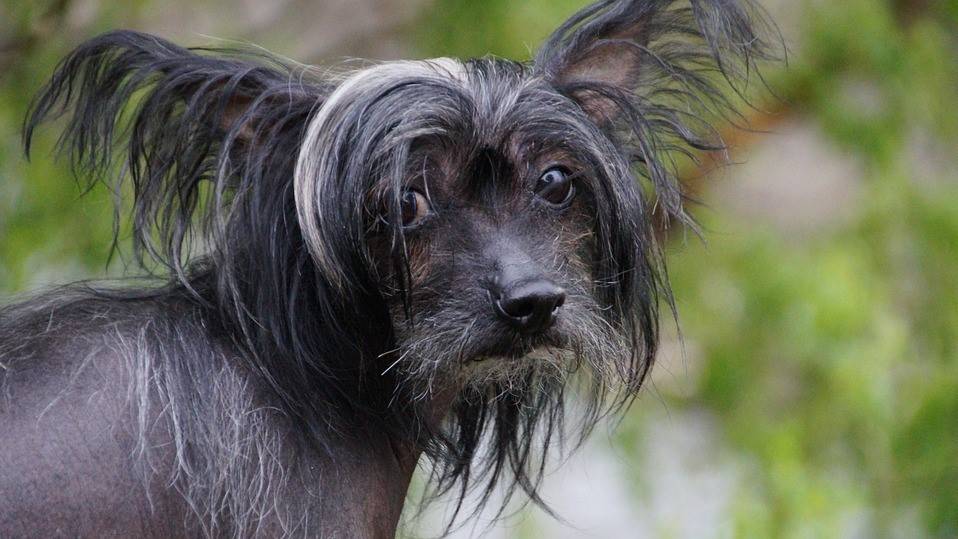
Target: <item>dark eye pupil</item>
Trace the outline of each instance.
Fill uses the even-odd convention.
[[[573,184],[566,172],[560,169],[550,169],[541,176],[536,187],[536,193],[545,200],[554,205],[561,205],[569,201],[573,193]]]

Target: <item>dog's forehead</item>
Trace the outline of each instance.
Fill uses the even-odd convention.
[[[328,96],[313,120],[313,125],[320,125],[333,112],[352,103],[369,115],[375,110],[378,114],[394,116],[394,125],[418,121],[434,116],[448,122],[457,119],[487,133],[501,127],[518,127],[504,125],[509,121],[516,122],[515,112],[532,101],[541,109],[572,104],[550,88],[541,76],[536,76],[527,65],[503,59],[485,58],[462,60],[445,57],[423,60],[386,62],[346,73],[332,94]],[[534,115],[530,115],[523,121],[535,121]]]
[[[571,101],[562,96],[526,65],[502,59],[486,58],[467,60],[442,57],[424,60],[387,62],[352,71],[344,75],[335,89],[323,102],[308,126],[305,148],[318,148],[315,142],[322,134],[345,124],[355,126],[354,138],[391,147],[409,140],[423,141],[433,140],[445,143],[443,158],[447,160],[492,148],[514,159],[521,159],[533,137],[574,141],[578,139],[572,131],[587,131],[590,126],[583,126],[581,117],[575,118]],[[555,136],[560,129],[567,132]],[[450,144],[456,151],[449,153]],[[463,152],[467,147],[475,152]]]

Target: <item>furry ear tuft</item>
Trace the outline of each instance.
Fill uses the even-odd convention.
[[[541,48],[535,62],[537,69],[559,85],[580,82],[595,82],[626,89],[636,90],[649,79],[642,72],[676,68],[673,75],[682,76],[686,70],[701,71],[717,70],[732,83],[757,61],[773,59],[766,37],[772,28],[761,9],[749,0],[603,0],[584,9],[574,15],[554,32]]]
[[[328,89],[265,54],[209,49],[186,49],[151,35],[130,31],[114,31],[84,42],[60,63],[53,76],[33,102],[24,125],[24,148],[29,157],[35,128],[48,119],[69,115],[57,149],[68,157],[78,177],[88,177],[95,181],[112,177],[132,183],[134,202],[132,217],[134,248],[140,262],[149,257],[183,279],[191,254],[190,241],[199,238],[215,253],[221,250],[215,239],[243,206],[241,191],[262,189],[262,184],[284,167],[292,175],[292,156],[297,151],[309,114]]]
[[[778,34],[761,9],[750,0],[602,0],[580,11],[557,29],[541,48],[535,61],[535,70],[554,85],[558,91],[575,100],[596,123],[612,132],[652,184],[661,206],[669,216],[691,223],[682,208],[682,196],[675,177],[673,152],[693,157],[693,150],[716,151],[725,147],[712,125],[715,120],[739,120],[736,104],[746,100],[750,79],[755,78],[764,86],[758,64],[778,59],[778,48],[765,37]]]
[[[620,2],[616,3],[600,2],[578,13],[557,30],[543,47],[536,65],[549,73],[557,83],[566,84],[584,81],[597,81],[624,88],[634,88],[638,80],[639,71],[650,33],[648,17],[649,5],[632,5],[638,3]]]

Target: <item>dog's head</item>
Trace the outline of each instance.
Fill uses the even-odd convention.
[[[85,44],[66,59],[35,104],[26,135],[46,116],[75,107],[64,141],[80,170],[110,171],[124,108],[143,89],[126,138],[126,167],[134,183],[134,240],[142,250],[168,266],[185,287],[212,304],[280,397],[304,424],[329,423],[332,413],[369,413],[438,456],[452,455],[441,468],[440,480],[468,479],[477,447],[487,438],[492,457],[483,464],[492,485],[506,469],[534,496],[536,481],[528,469],[537,426],[549,433],[561,423],[563,393],[571,374],[588,370],[591,382],[581,397],[591,417],[634,396],[650,367],[657,343],[657,306],[668,296],[652,218],[686,220],[672,162],[677,153],[722,148],[708,121],[733,111],[720,82],[738,82],[767,57],[760,19],[747,1],[604,0],[582,10],[551,35],[532,61],[521,63],[497,59],[388,62],[333,75],[250,56],[183,49],[149,36],[127,32],[110,33]],[[451,420],[443,428],[427,420],[439,400],[452,402]],[[200,234],[206,249],[192,265],[190,239]]]
[[[632,172],[633,153],[611,136],[612,122],[588,112],[582,99],[595,100],[569,73],[587,59],[579,57],[552,74],[536,67],[494,59],[460,62],[446,59],[384,64],[351,73],[310,121],[295,172],[297,214],[314,259],[331,284],[352,291],[361,286],[351,261],[357,256],[388,308],[395,339],[393,348],[384,352],[380,373],[396,372],[401,383],[417,385],[426,396],[429,387],[521,384],[544,373],[554,377],[586,363],[605,381],[615,379],[636,387],[650,361],[655,339],[656,270],[649,207]],[[624,96],[633,89],[602,80],[598,91]]]

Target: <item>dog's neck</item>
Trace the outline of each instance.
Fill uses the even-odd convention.
[[[363,441],[356,440],[334,449],[331,457],[322,468],[321,474],[327,478],[321,482],[321,496],[331,498],[328,502],[323,500],[323,529],[334,535],[379,538],[395,538],[406,498],[406,494],[420,454],[410,447],[398,448],[384,437]]]
[[[304,488],[311,490],[309,483],[321,485],[322,493],[336,493],[330,499],[322,501],[323,529],[349,536],[380,538],[395,538],[413,474],[423,451],[409,440],[394,440],[384,433],[371,433],[363,438],[344,439],[331,445],[327,457],[311,462],[305,462],[303,468]],[[435,394],[425,408],[428,414],[423,420],[437,426],[446,417],[457,395],[456,388]]]

